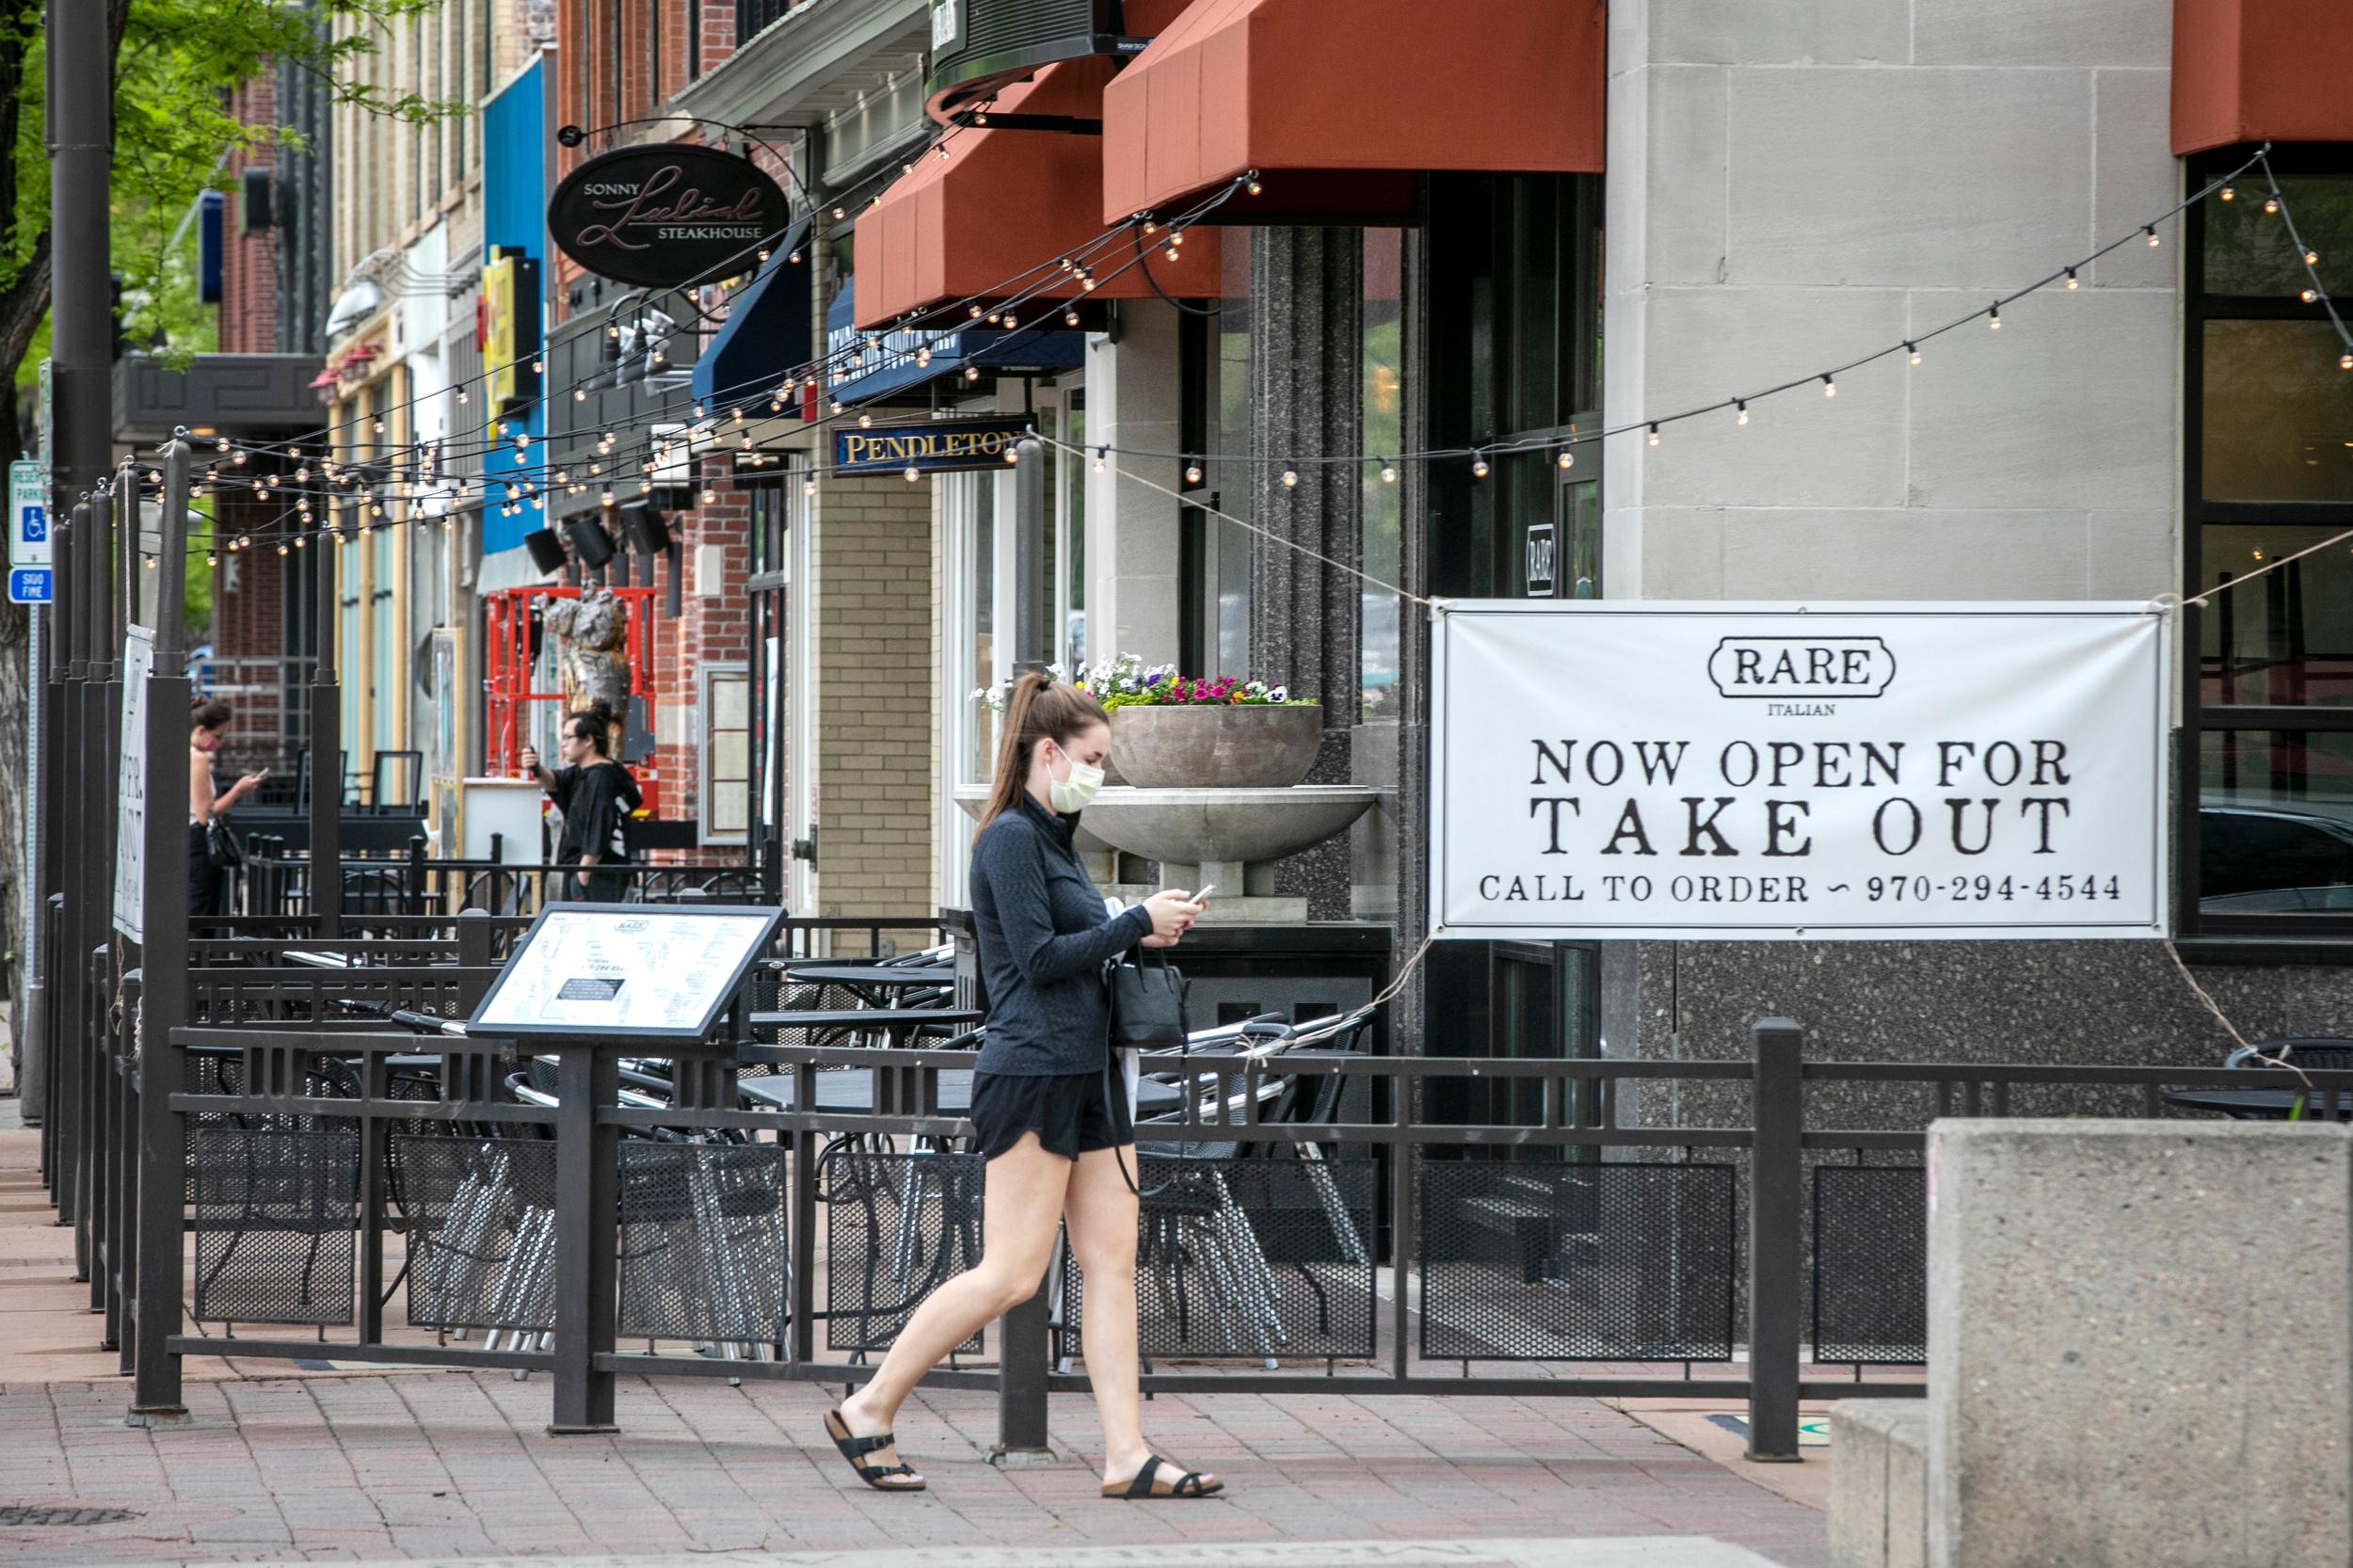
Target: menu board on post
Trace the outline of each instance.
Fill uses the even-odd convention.
[[[776,908],[578,903],[553,905],[540,912],[470,1020],[469,1032],[476,1036],[697,1042],[709,1033],[752,967],[773,939],[783,911]]]

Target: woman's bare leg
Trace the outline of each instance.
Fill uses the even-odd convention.
[[[891,1431],[900,1403],[930,1369],[979,1329],[1034,1294],[1051,1256],[1073,1161],[1044,1150],[1034,1133],[1027,1133],[1010,1149],[987,1162],[984,1202],[984,1251],[982,1262],[941,1286],[917,1308],[872,1377],[840,1405],[843,1421],[854,1435],[872,1435]],[[873,1463],[887,1466],[900,1462],[894,1448],[874,1453]]]
[[[1134,1146],[1082,1152],[1069,1181],[1064,1206],[1073,1256],[1083,1274],[1081,1332],[1085,1364],[1104,1433],[1103,1480],[1108,1482],[1131,1480],[1152,1452],[1141,1432],[1137,1302],[1134,1282],[1138,1238],[1139,1201],[1125,1174],[1137,1171]]]

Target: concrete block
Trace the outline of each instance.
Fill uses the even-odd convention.
[[[1654,63],[1679,62],[1750,64],[1904,64],[1910,58],[1910,7],[1906,0],[1779,0],[1769,6],[1751,0],[1673,0],[1650,5],[1650,58]]]
[[[1716,284],[1723,281],[1725,262],[1727,72],[1717,67],[1653,67],[1647,74],[1646,128],[1650,154],[1642,166],[1647,278],[1650,283]]]
[[[1896,506],[1904,504],[1904,365],[1889,361],[1841,378],[1839,397],[1824,400],[1817,386],[1801,387],[1751,406],[1751,424],[1738,427],[1730,409],[1668,427],[1657,450],[1632,443],[1642,465],[1640,505]],[[1905,315],[1903,296],[1896,291],[1723,288],[1654,288],[1645,298],[1643,408],[1671,410],[1713,401],[1734,389],[1769,387],[1902,339]],[[1609,329],[1625,312],[1612,308]]]
[[[1928,1437],[1929,1561],[1936,1568],[2029,1568],[2101,1564],[2158,1568],[2343,1568],[2353,1549],[2353,1129],[2343,1125],[1947,1119],[1928,1131],[1929,1402]]]
[[[2171,0],[2071,0],[2057,6],[2046,0],[1913,0],[1913,62],[1923,66],[2106,67],[2169,68],[2170,62]]]
[[[2096,510],[2089,514],[2086,596],[2092,599],[2146,599],[2177,586],[2181,558],[2174,531],[2176,517],[2169,509],[2125,513]]]
[[[1846,1400],[1833,1406],[1829,1528],[1833,1568],[1924,1568],[1926,1546],[1924,1505],[1927,1404],[1922,1400]]]
[[[2163,71],[2101,71],[2094,76],[2094,244],[2105,244],[2174,203],[2181,196],[2181,171],[2170,152],[2170,73]],[[2143,244],[2129,244],[2095,264],[2086,276],[2088,286],[2176,288],[2183,256],[2182,225],[2179,219],[2158,225],[2163,246],[2153,249]]]
[[[2088,240],[2091,172],[2091,79],[2089,72],[1735,68],[1731,72],[1728,280],[1740,284],[1905,284],[2007,291],[2051,269],[2055,255]]]
[[[1995,600],[2074,597],[2085,577],[2087,544],[2084,513],[2046,511],[1970,511],[1926,508],[1853,510],[1729,508],[1722,513],[1721,571],[1727,597],[1781,600]]]
[[[1612,595],[1631,586],[1644,599],[1719,600],[1731,596],[1746,596],[1752,591],[1744,581],[1728,583],[1724,566],[1725,519],[1723,508],[1654,505],[1627,514],[1609,513],[1605,519],[1604,584]],[[1634,543],[1633,559],[1625,565],[1640,576],[1630,582],[1607,554],[1619,534]]]
[[[2077,293],[2048,290],[2004,306],[1998,333],[1977,320],[1923,344],[1925,363],[1911,370],[1911,504],[1961,508],[2071,508],[2169,513],[2176,491],[2179,341],[2171,293],[2088,289]],[[1924,330],[1987,305],[1990,296],[1924,291],[1912,300],[1912,328]]]

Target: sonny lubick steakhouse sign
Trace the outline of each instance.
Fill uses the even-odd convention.
[[[2140,604],[1766,606],[1653,602],[1450,601],[1434,613],[1432,933],[1461,938],[1859,939],[2160,936],[2167,912],[2167,619]]]
[[[550,201],[548,223],[554,244],[580,264],[600,276],[632,284],[664,289],[754,270],[760,265],[759,249],[778,240],[790,221],[784,193],[771,177],[746,158],[717,149],[681,142],[616,149],[583,163],[559,185]]]

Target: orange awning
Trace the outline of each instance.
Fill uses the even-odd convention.
[[[2353,141],[2353,12],[2345,0],[2175,0],[2171,84],[2172,151],[2179,157],[2219,146],[2265,141]]]
[[[1595,172],[1603,170],[1606,25],[1604,0],[1196,0],[1104,91],[1104,218],[1113,222],[1144,210],[1172,215],[1249,169],[1261,172],[1263,194],[1238,196],[1217,215],[1225,220],[1401,216],[1410,212],[1416,170]]]
[[[1096,213],[1102,185],[1102,138],[1095,134],[971,127],[952,134],[946,161],[927,154],[856,222],[855,319],[860,329],[889,326],[909,312],[978,295],[992,299],[1033,295],[1051,270],[1045,298],[1144,298],[1159,288],[1176,297],[1215,296],[1220,273],[1215,234],[1191,234],[1175,263],[1148,243],[1149,279],[1128,243],[1100,252],[1093,266],[1099,285],[1091,292],[1055,266],[1059,259],[1098,242],[1108,226]],[[1045,67],[1032,81],[1004,89],[992,106],[994,112],[1097,119],[1113,60],[1098,56]]]

